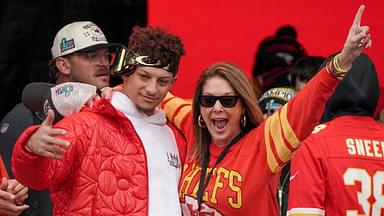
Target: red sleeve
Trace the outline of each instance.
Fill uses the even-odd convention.
[[[181,131],[188,141],[187,143],[193,143],[189,140],[193,137],[194,137],[193,130],[192,121],[193,123],[192,109],[191,102],[175,96],[168,92],[167,96],[161,104],[161,108],[163,109],[166,114],[168,121],[170,122],[177,127]]]
[[[314,127],[318,124],[321,117],[325,108],[326,103],[331,95],[332,95],[337,85],[340,81],[331,75],[323,68],[315,77],[310,80],[303,90],[298,93],[288,104],[288,119],[299,140],[302,141],[308,136],[310,135]]]
[[[82,130],[74,130],[75,126],[73,118],[71,122],[71,117],[68,117],[59,122],[55,127],[65,129],[67,132],[65,136],[58,136],[57,138],[69,141],[72,144],[66,149],[62,159],[60,160],[56,160],[49,158],[37,156],[37,155],[26,150],[25,146],[28,140],[31,136],[40,126],[31,126],[24,131],[18,139],[13,150],[12,161],[12,170],[16,179],[22,184],[37,190],[42,190],[47,189],[66,180],[71,171],[72,170],[76,169],[75,163],[75,159],[79,159],[76,153],[76,148],[82,140],[81,136]]]
[[[268,166],[274,174],[291,159],[294,151],[296,151],[302,141],[310,134],[312,130],[318,123],[324,110],[327,101],[334,91],[339,81],[327,72],[324,68],[307,84],[305,88],[301,91],[290,101],[266,120],[260,127],[264,127],[264,139]]]
[[[288,215],[324,215],[325,203],[325,174],[322,168],[325,162],[321,159],[323,154],[324,154],[319,147],[321,143],[316,143],[316,138],[309,136],[304,142],[291,161],[290,181],[288,205]]]
[[[48,184],[43,181],[46,180],[45,175],[42,175],[41,168],[49,165],[49,159],[43,158],[36,155],[26,150],[25,146],[30,136],[40,127],[36,125],[28,128],[20,135],[14,147],[12,155],[12,170],[15,177],[21,184],[37,189],[47,189]]]
[[[2,158],[0,154],[0,167],[1,177],[0,175],[1,179],[3,177],[7,177],[8,179],[8,174],[6,169]]]

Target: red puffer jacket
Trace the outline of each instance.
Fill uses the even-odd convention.
[[[55,127],[66,129],[68,133],[63,138],[71,142],[71,146],[69,147],[61,160],[54,160],[49,158],[39,157],[25,150],[25,144],[31,134],[39,127],[35,126],[26,130],[18,140],[13,151],[12,166],[15,177],[22,183],[36,189],[50,189],[54,207],[54,216],[73,215],[148,215],[148,185],[146,156],[143,145],[131,123],[123,114],[115,110],[110,103],[103,99],[99,101],[92,109],[86,108],[81,112],[68,117],[59,122]],[[174,130],[177,141],[182,136],[178,131]],[[181,159],[185,150],[179,149]]]
[[[5,177],[9,178],[8,177],[8,174],[2,158],[0,154],[0,178]]]

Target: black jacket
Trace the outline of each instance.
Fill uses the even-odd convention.
[[[1,122],[0,127],[0,152],[2,157],[9,176],[13,178],[11,166],[12,151],[16,141],[19,135],[28,127],[34,124],[40,124],[43,119],[42,117],[43,115],[39,113],[33,113],[28,109],[21,103],[19,103],[5,116]],[[49,191],[36,191],[29,189],[29,196],[26,202],[31,207],[20,215],[27,216],[50,216],[52,211],[52,203],[50,199],[50,195]]]
[[[334,94],[329,99],[326,105],[321,121],[322,123],[343,115],[373,116],[377,108],[380,92],[378,77],[374,65],[368,55],[362,54],[353,62],[352,69],[348,72],[346,76],[339,84],[336,88]]]

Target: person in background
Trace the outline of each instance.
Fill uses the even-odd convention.
[[[340,55],[335,56],[331,62],[317,74],[305,88],[279,110],[265,120],[257,103],[251,84],[242,70],[232,64],[224,62],[214,64],[204,71],[198,81],[193,100],[192,107],[180,98],[169,95],[162,105],[167,114],[168,119],[174,123],[183,133],[187,140],[187,154],[179,187],[180,200],[184,216],[193,215],[278,215],[276,194],[281,168],[288,162],[303,140],[308,136],[319,121],[324,109],[326,102],[338,84],[348,72],[354,61],[363,51],[366,47],[370,47],[372,42],[367,26],[360,26],[361,17],[365,6],[361,6],[357,12]]]
[[[274,113],[295,96],[296,92],[295,90],[289,87],[275,87],[277,88],[273,88],[269,89],[265,92],[263,94],[259,99],[258,103],[264,116],[264,118],[266,118]]]
[[[4,216],[4,215],[8,216],[19,215],[25,210],[30,207],[24,203],[28,196],[28,188],[20,184],[17,180],[13,179],[8,179],[8,175],[1,156],[0,157],[0,212],[0,216]]]
[[[289,87],[278,87],[267,90],[260,98],[259,101],[259,105],[264,116],[265,119],[270,116],[277,111],[290,100],[294,97],[296,93],[295,90]],[[288,201],[289,181],[289,177],[290,163],[288,162],[282,169],[280,178],[280,182],[278,186],[277,197],[279,206],[280,216],[286,215]]]
[[[325,58],[318,56],[305,56],[298,59],[292,66],[289,71],[290,71],[292,84],[296,91],[297,92],[301,91],[309,80],[313,78],[319,70],[321,65],[325,59]],[[280,216],[285,216],[287,211],[288,199],[289,187],[290,165],[289,161],[283,168],[281,172],[280,182],[278,192],[278,198],[280,210]],[[268,111],[266,110],[264,113],[263,108],[264,104],[260,103],[263,96],[268,98],[269,93],[263,95],[260,100],[259,104],[261,107],[264,114]],[[284,105],[288,100],[282,100],[280,104],[277,102],[276,107]]]
[[[254,60],[252,82],[257,99],[267,90],[274,87],[289,86],[291,82],[289,71],[290,67],[300,58],[307,55],[305,50],[301,43],[297,39],[297,31],[292,25],[286,25],[281,27],[276,31],[275,35],[266,37],[259,45]]]
[[[96,100],[92,106],[83,108],[80,112],[69,116],[60,121],[52,129],[53,111],[49,110],[47,119],[41,125],[28,128],[21,136],[16,143],[12,160],[14,175],[23,183],[35,189],[50,189],[54,205],[53,215],[101,215],[105,216],[120,215],[181,215],[177,188],[181,172],[181,166],[184,157],[185,141],[177,129],[167,124],[165,114],[157,108],[175,81],[181,56],[185,53],[181,39],[159,28],[147,27],[134,27],[128,43],[129,49],[122,47],[116,52],[116,63],[112,69],[112,75],[121,76],[123,82],[121,92],[114,92],[110,101],[106,99]],[[42,138],[47,135],[58,134],[49,140]]]
[[[297,62],[293,64],[293,65],[290,70],[291,78],[291,83],[297,92],[301,91],[309,80],[319,71],[320,67],[326,58],[319,56],[304,56],[297,60]]]
[[[383,100],[384,92],[379,86],[378,77],[374,65],[367,55],[362,54],[354,62],[351,69],[343,80],[337,87],[334,93],[327,102],[325,110],[321,120],[321,124],[315,127],[312,133],[304,142],[291,161],[291,174],[288,215],[368,215],[384,215],[383,195],[384,173],[384,150],[383,146],[384,140],[384,126],[374,119],[384,106],[378,106],[379,100]]]
[[[50,71],[50,82],[57,84],[72,81],[87,83],[102,88],[109,85],[109,70],[111,53],[109,49],[113,44],[108,43],[107,39],[101,29],[95,24],[89,21],[78,21],[66,25],[59,30],[55,36],[51,50],[52,59],[49,61]],[[34,112],[25,107],[23,103],[19,103],[1,120],[0,143],[0,152],[10,177],[14,177],[11,168],[11,163],[12,151],[17,139],[23,130],[34,124],[41,124],[45,117],[44,112]],[[48,216],[52,215],[52,206],[49,191],[41,191],[29,190],[29,197],[27,201],[30,207],[23,215],[30,216],[36,215],[43,216]]]

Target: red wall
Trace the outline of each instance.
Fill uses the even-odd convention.
[[[211,64],[218,61],[230,61],[238,65],[245,70],[250,78],[253,62],[253,58],[259,43],[264,37],[274,34],[277,28],[285,24],[290,24],[296,27],[298,38],[310,55],[319,55],[326,56],[341,49],[355,14],[360,4],[364,3],[366,7],[362,20],[362,25],[370,25],[373,42],[373,47],[366,52],[374,61],[379,72],[384,74],[384,13],[383,9],[384,3],[380,0],[359,1],[355,0],[325,0],[321,1],[299,0],[208,0],[148,0],[149,24],[153,26],[161,26],[173,33],[180,35],[184,42],[186,54],[181,63],[178,81],[172,90],[180,97],[192,97],[196,81],[202,70]]]

